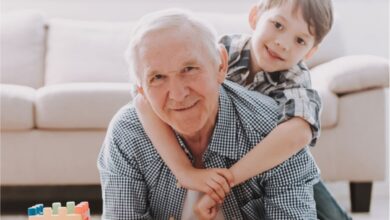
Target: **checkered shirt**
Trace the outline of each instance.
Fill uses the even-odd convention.
[[[103,202],[103,219],[168,219],[172,217],[180,220],[187,189],[177,188],[175,177],[156,151],[138,119],[135,109],[129,104],[121,109],[116,115],[111,122],[98,159],[98,166],[101,179]],[[280,165],[233,188],[222,204],[222,212],[225,219],[233,220],[248,219],[316,219],[316,209],[313,194],[313,185],[319,180],[319,173],[316,165],[309,151],[305,148]],[[206,168],[216,167],[229,168],[247,153],[271,131],[277,125],[277,106],[274,100],[257,92],[250,91],[233,82],[225,81],[221,87],[219,101],[219,110],[214,131],[207,149],[203,157],[203,162]],[[181,138],[177,136],[179,143],[188,156],[192,161],[192,157]]]
[[[300,117],[307,121],[311,126],[312,134],[312,140],[309,146],[314,146],[320,134],[320,122],[321,100],[316,90],[312,89],[310,74],[308,68],[302,61],[288,70],[284,71],[270,73],[262,71],[255,74],[253,81],[248,79],[250,73],[249,69],[250,65],[250,43],[251,37],[248,35],[233,34],[235,35],[226,35],[222,37],[220,41],[227,48],[229,56],[229,67],[227,79],[236,82],[249,89],[257,91],[269,96],[276,100],[279,106],[279,124],[293,117]]]

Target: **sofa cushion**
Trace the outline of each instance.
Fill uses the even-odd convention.
[[[355,55],[353,56],[345,56],[320,65],[312,70],[317,73],[313,75],[314,80],[327,82],[331,91],[337,94],[343,94],[381,87],[389,87],[389,63],[387,59],[380,57],[368,55]]]
[[[32,11],[20,11],[1,15],[1,29],[0,33],[1,43],[1,83],[24,85],[34,88],[36,88],[43,86],[44,70],[45,35],[44,18],[40,13]]]
[[[82,82],[128,82],[128,73],[126,64],[123,55],[129,41],[130,34],[133,24],[121,22],[97,22],[77,21],[62,19],[52,19],[49,23],[46,71],[45,84],[50,85],[61,83]]]
[[[35,96],[36,90],[30,87],[15,85],[2,84],[0,87],[0,91],[1,105],[0,104],[1,112],[1,130],[26,130],[34,128],[34,108]]]
[[[36,104],[36,122],[38,128],[63,129],[106,129],[111,119],[118,109],[127,103],[131,101],[130,88],[131,84],[125,83],[72,83],[70,84],[63,84],[47,86],[42,88],[37,91]]]

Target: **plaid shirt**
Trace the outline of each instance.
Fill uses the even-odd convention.
[[[229,57],[229,67],[227,79],[236,82],[249,89],[257,91],[269,96],[276,100],[279,105],[279,124],[293,117],[301,117],[311,125],[312,135],[311,147],[315,145],[316,141],[320,134],[320,122],[321,100],[316,90],[312,89],[310,74],[308,69],[304,63],[300,62],[289,70],[270,73],[262,71],[255,74],[253,81],[248,79],[250,73],[249,69],[250,65],[250,42],[251,36],[235,34],[223,36],[220,41],[225,46],[228,51]]]
[[[167,219],[172,216],[180,220],[186,194],[186,189],[176,187],[177,182],[174,176],[158,154],[144,130],[137,116],[135,109],[129,104],[121,109],[113,119],[110,125],[98,159],[98,166],[101,178],[103,201],[103,219]],[[316,219],[316,213],[315,202],[313,198],[313,185],[319,180],[319,173],[316,165],[309,151],[305,148],[280,165],[233,188],[222,204],[222,212],[225,219]],[[277,125],[277,106],[274,100],[257,92],[250,91],[232,82],[225,81],[220,90],[218,117],[210,143],[203,157],[204,166],[208,168],[214,167],[229,168],[247,153],[271,131]],[[192,157],[181,138],[177,135],[180,145],[192,161]]]

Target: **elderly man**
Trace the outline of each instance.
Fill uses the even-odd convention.
[[[218,45],[214,32],[203,23],[187,13],[176,11],[165,11],[152,14],[143,18],[135,29],[127,54],[133,78],[137,84],[139,92],[150,104],[158,117],[173,128],[177,134],[178,141],[193,162],[206,168],[216,167],[227,168],[231,166],[241,158],[277,125],[277,105],[273,100],[256,92],[251,92],[231,82],[224,81],[227,65],[227,51]],[[186,189],[176,187],[176,179],[160,157],[143,129],[134,107],[128,104],[118,112],[110,124],[98,161],[103,193],[103,219],[170,219],[195,218],[192,208],[195,202],[188,197]],[[315,203],[313,197],[313,184],[318,181],[319,175],[316,165],[308,150],[304,149],[280,165],[237,186],[233,187],[221,206],[219,217],[226,219],[316,219]]]

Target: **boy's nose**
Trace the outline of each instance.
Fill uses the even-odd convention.
[[[287,41],[282,38],[279,38],[275,39],[275,44],[284,51],[289,51],[289,47]]]

